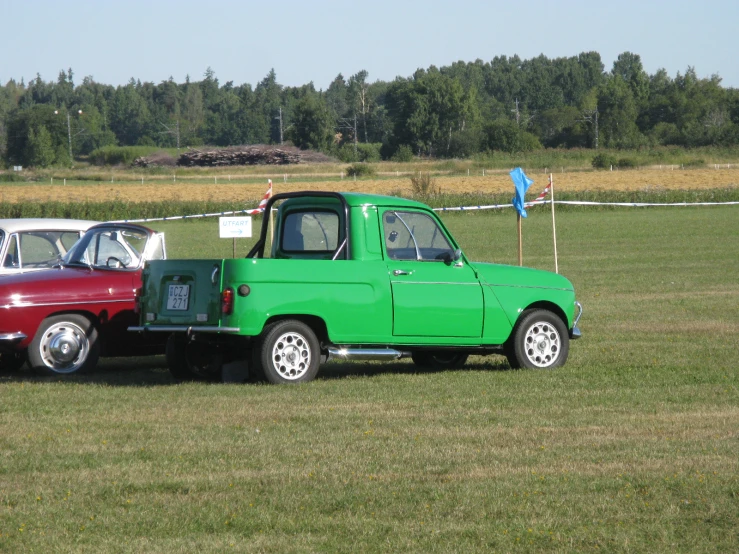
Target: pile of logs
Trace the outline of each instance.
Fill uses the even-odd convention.
[[[156,152],[150,156],[137,158],[132,162],[132,166],[137,167],[149,167],[172,166],[176,166],[176,161],[172,156],[165,152]]]
[[[296,148],[284,148],[261,145],[254,146],[234,147],[210,150],[192,150],[180,155],[177,161],[177,166],[221,166],[244,165],[276,165],[297,164],[301,162],[300,150]]]

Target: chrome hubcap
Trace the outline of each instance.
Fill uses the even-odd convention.
[[[85,362],[89,349],[89,341],[84,331],[74,323],[64,322],[51,326],[46,332],[39,346],[40,354],[45,365],[57,373],[71,373],[77,371]]]
[[[547,322],[537,322],[530,326],[525,336],[525,341],[524,346],[526,355],[529,361],[535,366],[544,368],[552,366],[559,356],[561,344],[561,338],[556,328],[551,324]]]
[[[293,332],[289,332],[280,336],[275,343],[273,348],[272,355],[273,365],[275,369],[281,377],[287,380],[295,380],[300,378],[308,369],[311,363],[311,352],[310,347],[306,339],[300,334]]]

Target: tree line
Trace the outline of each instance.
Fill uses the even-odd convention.
[[[698,146],[739,144],[739,89],[721,87],[721,77],[699,78],[692,67],[672,78],[663,68],[650,76],[644,69],[639,55],[624,51],[607,72],[598,52],[585,52],[576,56],[550,59],[543,55],[528,60],[500,55],[491,61],[456,62],[448,66],[419,69],[411,77],[371,82],[365,70],[346,78],[340,73],[325,90],[317,90],[312,82],[299,87],[281,86],[273,69],[254,87],[250,84],[221,83],[209,67],[200,81],[177,83],[171,78],[158,84],[131,79],[126,85],[113,87],[86,77],[76,85],[72,69],[60,72],[56,81],[46,82],[38,75],[27,84],[10,79],[0,90],[0,154],[6,165],[36,166],[65,165],[102,147],[144,145],[173,148],[291,143],[300,148],[322,151],[348,161],[387,159],[405,160],[417,156],[464,158],[488,152],[522,152],[544,148],[642,148],[663,145]]]

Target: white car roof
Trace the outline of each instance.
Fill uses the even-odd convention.
[[[93,225],[100,223],[96,221],[69,219],[39,218],[20,218],[18,219],[0,219],[0,230],[7,234],[11,234],[16,232],[35,231],[85,231]]]

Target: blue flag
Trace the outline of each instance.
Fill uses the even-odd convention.
[[[515,196],[512,200],[513,205],[521,217],[527,217],[527,213],[524,207],[524,201],[525,193],[534,181],[528,178],[519,166],[510,172],[510,174],[515,186]]]

